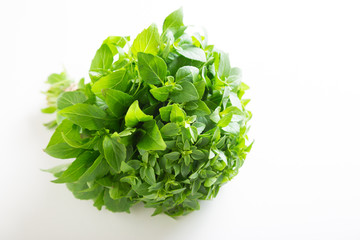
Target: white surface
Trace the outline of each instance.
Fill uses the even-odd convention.
[[[359,150],[360,122],[359,105],[360,57],[359,6],[357,1],[163,1],[28,1],[0,1],[1,49],[1,105],[0,239],[131,239],[282,239],[360,239],[360,158]],[[256,139],[253,149],[239,175],[222,189],[216,199],[201,203],[201,210],[175,221],[165,216],[150,217],[152,210],[135,207],[130,214],[115,214],[105,211],[98,212],[89,201],[81,201],[74,198],[64,185],[50,184],[51,176],[38,170],[62,163],[42,152],[51,134],[41,124],[52,118],[40,113],[39,109],[45,106],[45,98],[40,92],[48,87],[43,83],[49,73],[61,71],[63,65],[75,79],[86,75],[92,58],[101,41],[109,35],[134,35],[153,22],[161,25],[164,16],[184,5],[185,23],[207,27],[211,43],[230,53],[232,65],[242,67],[245,82],[251,86],[249,107],[254,113],[250,135]]]

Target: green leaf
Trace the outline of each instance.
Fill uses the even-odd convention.
[[[104,199],[104,204],[108,210],[112,211],[113,212],[126,212],[130,213],[130,207],[131,207],[133,203],[129,199],[125,197],[115,200],[110,197],[109,190],[106,190],[105,189],[103,201]]]
[[[206,104],[205,102],[199,100],[199,101],[196,102],[196,103],[198,107],[196,109],[192,110],[187,110],[188,115],[205,116],[211,114],[211,110],[209,108]]]
[[[163,102],[167,100],[169,96],[170,91],[172,90],[173,86],[168,85],[166,86],[165,86],[157,88],[152,88],[150,91],[150,92],[153,96],[153,97],[159,101]]]
[[[63,120],[61,124],[57,127],[50,140],[45,150],[44,151],[52,157],[64,159],[77,157],[83,150],[81,149],[74,148],[68,145],[64,140],[62,136],[62,134],[69,138],[80,140],[80,136],[79,133],[74,125],[71,121],[67,120]]]
[[[105,126],[107,118],[107,116],[105,112],[96,106],[94,105],[79,103],[65,108],[58,113],[67,118],[74,123],[79,126],[90,130],[99,130]]]
[[[101,210],[103,205],[104,205],[104,201],[103,196],[104,198],[104,192],[102,191],[96,198],[95,200],[94,198],[94,202],[93,206],[97,208],[99,210]]]
[[[144,179],[148,184],[152,185],[156,184],[156,180],[154,170],[152,167],[146,167],[145,170],[145,179]]]
[[[50,114],[55,112],[57,109],[56,107],[49,107],[41,109],[41,112],[44,113]]]
[[[85,182],[75,182],[73,183],[66,183],[67,188],[71,191],[76,198],[84,200],[93,199],[97,197],[103,190],[102,186],[95,184],[90,186]]]
[[[101,79],[94,83],[93,87],[92,85],[92,90],[97,97],[104,99],[102,92],[105,89],[112,89],[119,90],[125,92],[126,92],[128,85],[128,80],[127,76],[126,71],[125,69],[120,69],[120,70],[113,72],[110,74],[101,78]]]
[[[190,44],[185,44],[187,45],[182,45],[181,47],[177,47],[176,50],[179,54],[188,59],[204,63],[206,62],[206,57],[205,53],[202,49],[197,47]]]
[[[172,108],[172,105],[168,105],[170,106],[166,106],[159,109],[160,115],[162,120],[166,122],[169,122],[170,120],[170,116]]]
[[[78,103],[84,103],[87,99],[86,95],[82,92],[76,91],[72,91],[74,92],[64,92],[58,97],[57,102],[57,107],[60,111],[61,110],[67,107],[74,105]]]
[[[230,114],[226,114],[224,117],[223,116],[220,120],[217,125],[220,127],[223,127],[221,128],[228,126],[231,121],[233,115],[232,113],[228,113]]]
[[[64,140],[69,146],[76,148],[88,149],[92,149],[98,142],[100,137],[96,136],[95,137],[86,139],[88,141],[81,141],[75,140],[66,136],[64,133],[61,133]]]
[[[165,32],[169,30],[175,33],[180,27],[184,25],[183,22],[183,13],[182,8],[181,8],[177,10],[168,15],[164,21],[163,26],[163,32]]]
[[[105,101],[109,108],[109,109],[113,115],[119,118],[123,117],[130,105],[134,102],[134,98],[130,95],[121,91],[113,89],[107,89],[103,91],[103,93],[105,97]]]
[[[155,120],[144,122],[143,129],[145,133],[141,138],[137,145],[138,148],[141,149],[149,151],[150,150],[164,150],[166,149],[166,145],[162,138],[161,134],[156,124]]]
[[[137,100],[132,103],[127,112],[125,118],[125,124],[126,126],[131,128],[136,126],[139,122],[144,122],[149,121],[153,119],[153,116],[147,115],[140,109],[139,105],[138,100]]]
[[[118,173],[120,172],[121,168],[121,162],[126,160],[126,148],[124,144],[120,143],[120,137],[114,136],[110,137],[106,135],[103,141],[103,147],[106,160],[110,166],[111,167]]]
[[[130,39],[130,37],[113,36],[109,36],[108,38],[103,41],[103,44],[107,44],[110,49],[111,49],[112,53],[112,55],[114,55],[119,52],[118,47],[123,48]]]
[[[171,111],[170,116],[170,121],[173,122],[183,122],[185,118],[185,114],[183,110],[176,104],[174,104]]]
[[[177,72],[176,73],[176,82],[186,81],[193,82],[196,80],[199,74],[199,69],[195,67],[191,66],[186,66],[179,68]]]
[[[109,169],[109,167],[106,161],[102,155],[100,155],[94,162],[79,179],[79,181],[88,182],[95,180],[104,176],[108,173]]]
[[[197,100],[199,99],[199,96],[197,91],[195,87],[192,83],[185,81],[180,83],[182,90],[178,90],[174,89],[171,93],[170,95],[170,99],[174,101],[174,102],[181,103]]]
[[[216,177],[212,177],[207,179],[206,180],[204,184],[205,187],[210,187],[211,186],[216,182],[217,178]]]
[[[179,126],[175,123],[169,123],[165,125],[160,129],[160,133],[161,131],[162,136],[166,136],[166,137],[170,136],[174,136],[178,135],[180,130]]]
[[[104,71],[106,72],[109,68],[110,70],[113,60],[113,56],[111,50],[108,46],[107,44],[103,44],[97,51],[92,61],[89,72],[90,73],[90,77],[93,82],[94,82],[99,78],[95,76],[98,75],[102,76]]]
[[[218,74],[220,78],[225,79],[225,77],[229,77],[231,69],[230,62],[228,54],[222,53],[220,53],[220,57],[218,65]],[[216,61],[215,64],[216,66]]]
[[[75,161],[71,163],[71,164],[68,169],[64,171],[62,175],[56,180],[55,180],[51,182],[58,183],[74,182],[76,181],[80,178],[93,163],[98,156],[98,152],[90,151],[86,151],[77,157]]]
[[[120,166],[121,171],[125,173],[127,172],[134,171],[134,168],[129,165],[124,161],[121,162],[121,168]]]
[[[65,163],[67,164],[62,164],[49,169],[42,169],[42,171],[50,173],[54,175],[58,175],[56,174],[64,172],[68,167],[69,167],[70,163]]]
[[[135,39],[131,48],[131,50],[134,56],[137,56],[137,52],[141,52],[153,54],[157,54],[159,47],[160,41],[160,37],[158,31],[158,30],[155,24],[152,24],[146,29],[141,32]]]
[[[126,183],[120,182],[115,182],[111,189],[110,187],[109,193],[110,197],[115,200],[125,197],[127,197],[126,196],[130,189],[130,185]]]
[[[165,61],[161,58],[157,56],[150,54],[140,52],[137,54],[138,58],[138,66],[141,77],[146,83],[151,84],[158,85],[164,82],[166,75],[167,71],[167,67]]]
[[[200,100],[203,96],[205,91],[206,82],[202,79],[202,80],[195,82],[194,81],[194,85],[198,93],[199,97]]]
[[[49,75],[47,79],[47,83],[52,84],[58,83],[63,81],[68,79],[67,78],[66,72],[63,72],[59,74],[56,73]]]

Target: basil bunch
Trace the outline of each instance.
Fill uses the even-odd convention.
[[[170,14],[165,20],[161,36],[156,26],[152,25],[140,33],[131,44],[129,37],[112,36],[107,38],[97,51],[91,64],[89,74],[92,82],[85,84],[83,79],[75,86],[64,73],[50,75],[47,82],[52,85],[47,93],[49,106],[42,111],[46,113],[56,112],[57,118],[45,126],[56,128],[45,151],[51,156],[62,159],[76,158],[71,164],[63,165],[47,170],[56,176],[55,183],[65,183],[77,199],[92,199],[99,210],[104,206],[110,211],[119,212],[130,212],[130,206],[142,201],[145,207],[155,208],[154,215],[164,213],[173,217],[186,214],[199,208],[199,200],[205,200],[216,196],[221,186],[237,174],[252,146],[247,143],[248,122],[252,114],[244,108],[250,100],[241,98],[248,86],[241,82],[241,71],[237,68],[231,68],[228,55],[214,49],[214,45],[208,45],[206,38],[198,33],[189,35],[183,23],[182,8]]]

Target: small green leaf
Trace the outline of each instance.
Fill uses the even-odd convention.
[[[98,156],[98,152],[90,151],[86,151],[77,157],[75,161],[71,163],[71,164],[68,169],[64,171],[62,175],[56,180],[55,180],[51,182],[58,183],[74,182],[76,181],[80,178],[93,163]]]
[[[131,128],[136,126],[139,122],[144,122],[149,121],[153,119],[153,116],[147,115],[140,109],[139,105],[138,100],[137,100],[132,103],[127,112],[125,118],[125,124],[126,126]]]
[[[181,8],[177,10],[168,15],[164,21],[163,26],[163,32],[165,32],[169,30],[175,33],[182,25],[183,27],[183,13],[182,8]]]
[[[188,115],[205,116],[211,114],[211,110],[209,108],[206,104],[205,102],[199,100],[199,101],[196,102],[196,103],[198,107],[196,109],[192,110],[185,111],[189,114]]]
[[[177,47],[176,50],[179,54],[188,59],[204,63],[205,61],[206,63],[206,57],[205,53],[202,49],[190,44],[186,44],[188,45],[182,45],[181,47]]]
[[[123,117],[130,105],[134,102],[134,98],[130,95],[121,91],[113,89],[107,89],[103,91],[103,93],[105,97],[105,101],[109,108],[109,109],[113,115],[119,118]]]
[[[140,52],[137,54],[138,58],[138,66],[141,77],[146,83],[151,84],[158,85],[163,83],[165,79],[167,71],[167,67],[165,61],[161,58],[157,56],[150,54]]]
[[[105,89],[109,89],[107,88],[118,90],[125,92],[127,90],[128,82],[126,71],[125,69],[120,69],[120,70],[113,72],[112,73],[108,75],[103,77],[99,80],[92,86],[92,90],[94,94],[100,98],[104,99],[102,92]]]
[[[186,66],[179,68],[177,72],[176,73],[176,82],[186,81],[193,82],[196,80],[199,74],[199,69],[195,67],[191,66]]]
[[[58,113],[60,114],[81,127],[86,128],[90,130],[98,130],[104,127],[106,123],[107,117],[106,113],[102,110],[96,106],[88,104],[79,103],[74,105],[73,105],[63,109]]]
[[[170,121],[173,122],[183,122],[185,118],[185,114],[183,110],[176,104],[174,104],[173,106],[172,104],[172,109],[170,115]]]
[[[110,197],[109,190],[106,190],[105,189],[103,201],[104,199],[104,204],[108,210],[112,211],[113,212],[126,212],[130,213],[130,207],[132,206],[133,202],[129,200],[129,199],[125,197],[115,200]]]
[[[207,179],[206,180],[204,184],[205,187],[210,187],[211,186],[216,182],[217,178],[216,177],[212,177]]]
[[[174,136],[178,135],[180,130],[179,126],[175,123],[169,123],[165,125],[160,129],[160,131],[163,137],[164,136],[168,137],[170,136]]]
[[[183,81],[185,82],[181,82],[180,84],[182,88],[181,90],[173,90],[170,95],[170,99],[174,101],[174,102],[181,103],[197,100],[199,99],[199,96],[194,84],[187,81]]]
[[[109,167],[106,161],[102,155],[100,155],[94,162],[79,179],[79,181],[88,182],[89,182],[102,177],[106,175],[108,173],[109,169]]]
[[[231,113],[229,113],[227,114],[221,118],[217,124],[218,126],[223,128],[224,127],[228,126],[229,122],[230,123],[233,116],[233,114]]]
[[[110,69],[113,61],[113,56],[111,51],[107,44],[103,44],[97,51],[94,58],[93,59],[90,68],[90,77],[93,82],[94,82],[98,79],[95,77],[94,77],[96,74],[97,73],[101,75],[103,74],[101,72],[105,71],[108,69]]]
[[[137,52],[141,52],[153,54],[157,54],[160,42],[160,37],[156,25],[152,24],[146,29],[141,32],[135,39],[131,48],[131,50],[134,56],[137,56]]]
[[[65,142],[62,136],[63,133],[66,137],[76,140],[80,140],[80,135],[77,130],[73,123],[70,121],[65,119],[62,122],[56,129],[51,138],[45,150],[44,151],[51,156],[58,158],[64,159],[77,157],[83,150],[82,149],[78,149],[70,146]]]
[[[152,185],[156,184],[156,180],[154,170],[152,167],[146,167],[145,170],[145,180],[148,184]]]
[[[41,109],[41,112],[44,113],[50,114],[55,112],[57,109],[56,107],[49,107]]]
[[[78,103],[84,103],[87,99],[86,95],[82,92],[76,91],[72,91],[74,92],[64,92],[58,97],[57,102],[57,107],[60,111],[61,110],[67,107],[74,105]]]
[[[118,173],[120,172],[121,168],[121,162],[125,160],[126,158],[126,148],[124,144],[120,143],[120,138],[115,136],[111,137],[107,136],[106,135],[103,141],[103,147],[106,160],[111,167]]]
[[[166,122],[169,122],[170,120],[170,116],[172,108],[172,105],[168,105],[170,106],[166,106],[159,109],[160,115],[162,120]]]
[[[151,89],[150,92],[153,96],[153,97],[159,101],[163,102],[167,100],[169,96],[170,91],[172,90],[173,86],[168,85],[163,87],[155,88]]]
[[[162,138],[161,134],[156,124],[155,120],[151,120],[144,123],[143,128],[145,132],[144,137],[143,135],[137,145],[138,149],[149,150],[164,150],[166,149],[166,145]]]

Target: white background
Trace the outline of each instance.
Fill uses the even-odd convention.
[[[0,101],[1,112],[0,139],[0,239],[128,239],[268,239],[360,239],[360,116],[359,112],[360,64],[360,18],[358,1],[240,1],[148,1],[105,1],[47,1],[31,0],[25,1],[1,1],[0,6],[0,69],[1,84]],[[45,107],[45,97],[39,92],[48,89],[44,82],[50,73],[62,71],[63,65],[75,80],[86,75],[96,49],[108,35],[129,35],[134,36],[153,22],[160,26],[167,15],[180,6],[184,7],[184,23],[206,27],[211,43],[230,54],[232,65],[242,68],[244,80],[251,88],[248,95],[252,100],[248,106],[254,114],[250,136],[257,140],[238,176],[222,188],[216,199],[200,203],[202,209],[176,221],[166,216],[149,217],[153,211],[137,205],[130,214],[115,214],[105,210],[98,212],[90,201],[76,200],[65,186],[51,183],[52,176],[39,170],[60,164],[62,160],[54,159],[41,152],[52,134],[41,125],[53,117],[40,114],[40,108]]]

